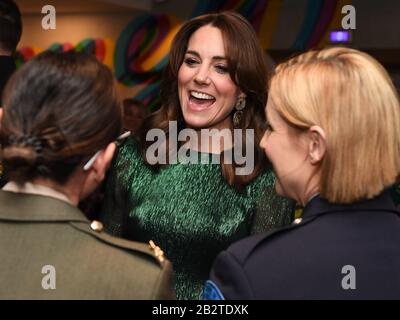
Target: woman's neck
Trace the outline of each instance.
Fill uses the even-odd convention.
[[[304,207],[315,195],[319,194],[320,190],[320,172],[315,172],[317,173],[313,174],[309,181],[305,186],[303,189],[304,191],[300,197],[299,198],[300,204]]]
[[[230,118],[228,118],[215,126],[207,128],[197,129],[188,129],[190,130],[194,130],[196,139],[188,138],[186,144],[188,148],[197,151],[207,153],[219,154],[222,152],[233,148],[233,135],[232,126]]]
[[[66,196],[70,203],[75,206],[78,206],[80,200],[79,195],[76,188],[72,187],[68,181],[65,185],[61,185],[51,180],[42,178],[38,178],[32,181],[32,183],[36,185],[43,186],[51,189]]]
[[[26,182],[22,184],[17,184],[16,182],[10,181],[3,188],[4,191],[20,193],[28,194],[32,194],[51,197],[67,202],[73,205],[78,205],[74,203],[72,199],[64,192],[58,188],[55,188],[55,186],[48,183],[32,182]]]

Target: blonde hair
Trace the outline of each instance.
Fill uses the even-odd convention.
[[[317,124],[326,132],[326,153],[321,163],[321,175],[320,190],[321,196],[335,203],[349,203],[378,195],[382,190],[396,182],[400,172],[400,108],[397,92],[387,72],[376,60],[367,54],[353,49],[343,48],[332,48],[324,50],[308,52],[278,66],[270,82],[270,96],[277,111],[291,126],[304,131]]]

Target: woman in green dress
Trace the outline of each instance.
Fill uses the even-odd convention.
[[[163,105],[161,109],[146,119],[138,136],[129,138],[119,149],[109,176],[102,215],[102,219],[107,230],[114,235],[145,242],[152,240],[165,250],[166,257],[172,261],[176,275],[176,293],[178,299],[201,299],[202,289],[216,255],[233,242],[251,234],[290,223],[293,215],[293,204],[278,197],[274,190],[274,176],[259,146],[263,131],[262,124],[265,120],[263,110],[266,103],[267,71],[263,53],[251,25],[240,15],[230,12],[224,12],[197,17],[185,23],[175,37],[171,48],[169,62],[164,76],[161,94]],[[239,156],[246,149],[244,160]]]

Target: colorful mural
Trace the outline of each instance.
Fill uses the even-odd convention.
[[[88,38],[83,40],[74,46],[70,43],[55,43],[45,50],[48,50],[66,52],[72,50],[79,52],[86,52],[95,55],[97,59],[103,63],[111,68],[113,67],[113,59],[115,48],[114,42],[110,39],[92,39]],[[17,67],[21,66],[24,63],[30,59],[44,50],[39,48],[23,47],[17,51],[16,58]]]
[[[144,14],[134,19],[122,32],[117,42],[116,50],[114,59],[115,73],[118,80],[127,86],[133,86],[139,84],[145,84],[148,85],[133,98],[140,100],[151,109],[157,108],[160,102],[159,93],[159,88],[161,72],[168,62],[168,54],[172,41],[182,22],[175,17],[170,15],[156,15]]]
[[[168,60],[168,55],[171,44],[174,37],[181,24],[177,18],[169,15],[154,15],[146,14],[135,18],[122,32],[117,42],[116,50],[114,59],[115,71],[117,79],[128,86],[152,81],[161,71],[165,66]]]
[[[232,10],[238,12],[248,19],[252,24],[258,35],[262,46],[265,50],[269,49],[273,35],[276,31],[276,25],[279,18],[282,13],[282,4],[286,1],[282,0],[199,0],[192,14],[192,17],[207,13],[228,10]],[[312,48],[320,48],[328,44],[328,35],[330,30],[341,29],[341,22],[342,16],[341,9],[344,5],[351,4],[352,0],[308,0],[307,4],[303,17],[303,23],[291,48],[297,50],[306,50]],[[299,12],[300,16],[303,13]]]

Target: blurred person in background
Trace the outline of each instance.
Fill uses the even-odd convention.
[[[131,98],[123,100],[123,126],[125,130],[129,131],[133,134],[136,134],[144,120],[150,113],[149,109],[140,101],[136,99]]]

